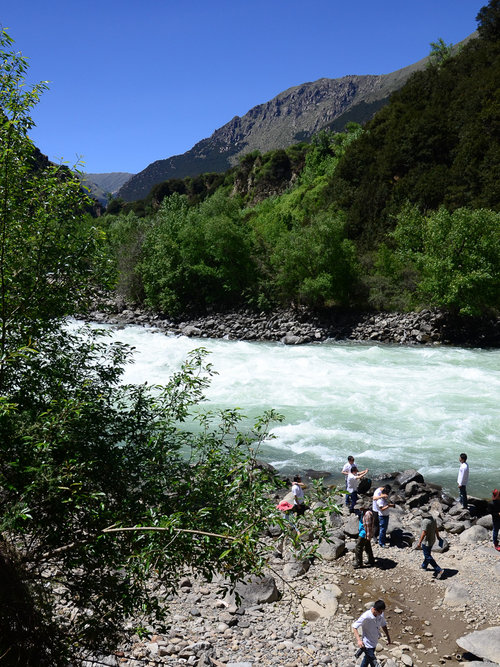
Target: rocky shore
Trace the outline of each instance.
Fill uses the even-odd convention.
[[[268,312],[254,312],[247,309],[185,317],[176,319],[135,307],[131,307],[118,299],[106,299],[84,316],[86,320],[115,324],[120,326],[133,325],[151,326],[168,334],[202,338],[221,338],[233,340],[266,341],[276,341],[289,345],[321,342],[329,340],[364,341],[411,345],[437,345],[441,344],[483,347],[500,347],[500,318],[469,319],[450,315],[437,310],[423,310],[417,313],[370,313],[337,309],[319,312],[302,307]]]
[[[500,553],[493,548],[491,537],[491,516],[486,513],[487,501],[470,497],[469,509],[465,510],[449,495],[436,485],[426,484],[421,474],[413,470],[375,478],[365,497],[370,498],[372,489],[385,483],[391,484],[393,501],[388,532],[390,548],[384,550],[374,544],[375,566],[355,570],[353,552],[357,535],[357,518],[348,512],[341,495],[336,496],[340,512],[330,516],[330,540],[319,545],[317,557],[298,561],[275,525],[270,525],[266,539],[273,553],[263,579],[251,577],[237,589],[241,599],[220,592],[222,581],[206,583],[187,572],[180,581],[176,594],[165,598],[165,610],[169,630],[159,635],[152,626],[146,639],[134,635],[112,656],[93,656],[86,665],[193,665],[197,667],[298,667],[302,665],[331,665],[335,667],[353,667],[357,664],[351,624],[375,599],[382,598],[387,604],[386,617],[393,643],[380,642],[377,653],[381,667],[439,666],[461,662],[473,667],[500,664]],[[433,549],[436,560],[445,571],[441,579],[433,579],[432,572],[421,570],[422,553],[416,550],[423,508],[430,508],[437,520],[440,532],[446,539],[442,549]],[[307,530],[308,515],[300,519],[300,532],[304,541],[315,539]]]

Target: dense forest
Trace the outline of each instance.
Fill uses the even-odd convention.
[[[113,200],[101,222],[107,234],[119,292],[128,300],[173,315],[190,310],[222,309],[244,305],[263,310],[283,305],[305,304],[312,307],[342,306],[386,310],[416,310],[430,306],[472,316],[498,312],[500,300],[500,47],[496,14],[500,11],[493,1],[478,15],[479,35],[456,53],[441,40],[433,45],[429,67],[413,76],[363,128],[350,123],[342,133],[322,132],[311,141],[261,155],[257,151],[242,158],[239,165],[228,172],[168,181],[154,187],[147,199],[128,204]]]

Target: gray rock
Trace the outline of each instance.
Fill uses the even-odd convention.
[[[305,620],[314,621],[323,618],[331,618],[336,614],[338,607],[338,598],[342,593],[339,587],[334,584],[327,584],[311,591],[302,601],[302,615]]]
[[[449,606],[460,606],[467,602],[470,596],[467,588],[463,585],[457,582],[454,582],[447,588],[445,594],[444,599],[444,603]]]
[[[462,533],[465,529],[465,527],[463,523],[456,522],[452,521],[447,521],[444,525],[445,530],[450,533],[453,534],[458,534]]]
[[[181,330],[184,335],[188,337],[197,337],[201,336],[201,332],[202,333],[200,329],[196,327],[191,325],[187,325]]]
[[[463,649],[475,655],[498,664],[500,664],[500,625],[483,630],[474,632],[456,640],[458,645]]]
[[[395,481],[402,487],[404,487],[411,482],[424,483],[424,479],[422,475],[417,470],[413,469],[409,469],[397,475],[396,479]]]
[[[480,525],[476,525],[469,528],[462,533],[459,538],[461,543],[476,543],[489,539],[489,534],[487,529]]]
[[[283,574],[286,579],[293,579],[300,576],[304,574],[309,570],[310,566],[310,561],[306,559],[307,560],[302,560],[294,561],[286,563],[283,570]]]
[[[476,523],[476,525],[480,525],[489,530],[492,530],[493,524],[492,518],[491,514],[489,514],[479,518]]]
[[[238,583],[235,590],[243,601],[249,604],[254,604],[269,603],[277,601],[280,596],[275,580],[271,576],[264,577],[252,576],[247,577],[244,581]]]
[[[359,531],[359,519],[356,514],[351,514],[348,519],[344,526],[344,533],[350,537],[358,537]]]
[[[316,553],[325,561],[331,561],[335,560],[339,558],[344,554],[345,550],[345,542],[342,540],[334,538],[330,543],[328,542],[322,541],[319,546]]]

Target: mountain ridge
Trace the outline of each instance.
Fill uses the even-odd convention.
[[[414,72],[425,67],[428,61],[428,57],[389,74],[375,75],[348,75],[335,79],[323,78],[293,86],[283,91],[267,102],[254,106],[243,116],[235,116],[228,122],[214,131],[210,137],[201,140],[185,153],[154,161],[143,170],[128,180],[117,192],[117,196],[127,201],[132,201],[145,197],[154,185],[171,178],[182,178],[212,171],[221,172],[235,165],[242,154],[258,150],[262,152],[284,147],[308,139],[321,129],[334,127],[336,121],[341,118],[344,125],[351,120],[350,111],[354,114],[356,122],[366,122],[387,101],[391,93],[400,88]]]
[[[267,102],[254,106],[243,116],[235,116],[228,122],[214,131],[210,137],[201,140],[185,153],[154,161],[143,170],[128,180],[117,192],[117,197],[129,202],[146,197],[154,185],[173,178],[193,177],[208,172],[223,172],[236,165],[242,155],[256,150],[263,152],[287,147],[294,143],[309,140],[314,134],[323,129],[341,131],[349,121],[365,124],[388,101],[391,94],[402,87],[412,74],[427,67],[431,58],[427,56],[417,62],[387,74],[347,75],[334,79],[324,77],[312,82],[303,83],[286,89]],[[452,48],[458,49],[478,33],[473,33]]]

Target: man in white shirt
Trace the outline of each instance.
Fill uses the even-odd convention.
[[[466,487],[469,477],[469,467],[467,463],[467,454],[461,453],[459,457],[460,466],[457,479],[458,488],[459,488],[460,503],[464,509],[468,509],[468,501]]]
[[[386,534],[389,522],[390,514],[389,508],[394,507],[394,503],[389,502],[388,496],[385,492],[376,502],[379,521],[379,529],[378,542],[380,547],[385,548],[390,547],[386,543]]]
[[[355,460],[353,456],[351,454],[347,459],[347,463],[345,464],[344,465],[341,472],[345,477],[345,487],[347,491],[347,478],[349,474],[351,471],[351,467],[355,464]],[[350,502],[350,498],[348,493],[345,497],[345,502],[346,506],[349,506]]]
[[[350,496],[350,501],[349,505],[350,513],[355,513],[354,507],[356,504],[358,497],[358,490],[359,480],[367,474],[368,470],[367,469],[359,473],[356,465],[352,465],[349,473],[347,477],[347,491]]]
[[[352,625],[353,631],[359,648],[363,650],[364,656],[360,667],[369,667],[367,666],[377,667],[378,664],[375,655],[375,651],[380,635],[380,628],[384,631],[388,643],[391,643],[389,632],[386,623],[384,613],[386,606],[384,600],[377,600],[372,607],[361,615]],[[362,639],[359,633],[358,628],[362,629]]]

